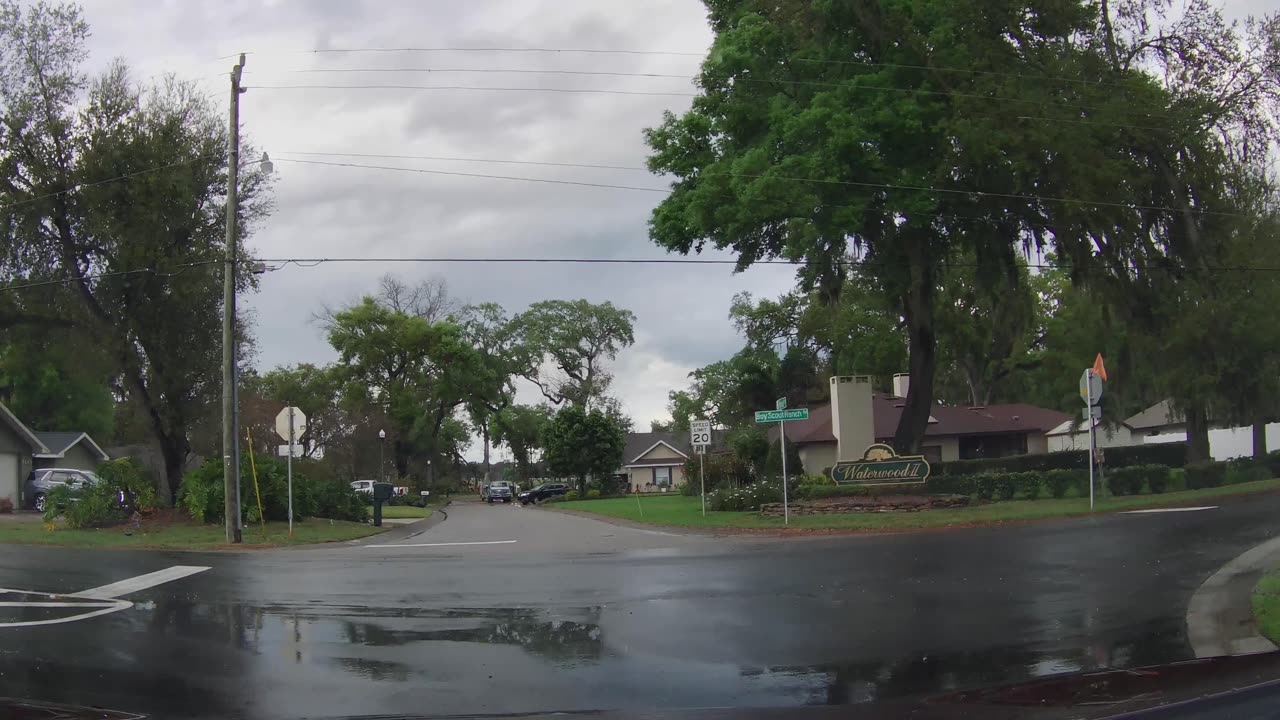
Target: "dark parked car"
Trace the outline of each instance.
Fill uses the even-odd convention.
[[[512,485],[506,481],[493,481],[483,490],[482,495],[487,502],[491,504],[497,501],[508,503],[514,501],[514,491]]]
[[[539,502],[555,496],[562,496],[567,493],[569,487],[567,484],[554,483],[540,485],[518,495],[521,504],[526,505]]]
[[[24,486],[23,498],[27,507],[43,513],[45,506],[46,495],[57,487],[69,486],[75,489],[99,482],[99,478],[93,472],[88,470],[57,468],[34,469],[28,477]]]

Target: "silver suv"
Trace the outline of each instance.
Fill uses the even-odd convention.
[[[55,488],[68,485],[74,489],[97,483],[99,479],[94,472],[87,470],[58,468],[33,469],[24,484],[23,497],[26,506],[39,512],[44,512],[47,495]]]

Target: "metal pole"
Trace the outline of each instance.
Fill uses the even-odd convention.
[[[782,456],[782,483],[784,510],[784,525],[789,525],[789,508],[787,488],[787,481],[785,435],[785,421],[780,421],[780,444]]]
[[[386,482],[385,461],[385,438],[380,438],[380,477],[382,482]]]
[[[231,85],[228,148],[228,168],[224,259],[223,358],[223,386],[222,390],[224,486],[224,524],[227,543],[240,543],[242,539],[238,514],[239,467],[236,463],[238,438],[235,431],[236,378],[235,369],[236,357],[234,331],[236,310],[235,273],[237,258],[237,236],[239,111],[240,79],[245,60],[243,53],[230,73]]]
[[[699,452],[700,462],[700,481],[702,501],[702,514],[705,518],[706,513],[705,490],[705,446],[700,454]]]
[[[288,409],[289,415],[289,441],[287,459],[287,476],[288,510],[289,538],[293,538],[293,523],[294,519],[293,506],[292,481],[292,461],[295,443],[294,407],[291,404]]]
[[[1094,497],[1095,493],[1094,488],[1094,435],[1092,381],[1093,374],[1092,369],[1086,369],[1086,392],[1089,432],[1089,486],[1090,508],[1093,511],[1095,503]]]

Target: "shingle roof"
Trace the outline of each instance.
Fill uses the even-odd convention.
[[[1032,431],[1046,433],[1072,418],[1068,414],[1024,403],[1005,404],[980,407],[946,406],[934,402],[925,437],[992,434]],[[832,428],[830,403],[811,409],[809,420],[787,422],[788,439],[797,442],[835,442]],[[904,399],[893,396],[873,393],[873,418],[876,441],[884,441],[893,438],[903,407]],[[778,429],[770,429],[770,439],[776,438]]]
[[[1174,410],[1170,399],[1165,399],[1138,413],[1125,420],[1125,424],[1135,430],[1141,430],[1176,424],[1181,424],[1185,422],[1184,415]]]
[[[624,444],[623,463],[630,464],[640,455],[660,442],[664,442],[679,451],[687,455],[692,454],[688,435],[684,433],[664,432],[646,432],[642,433],[627,433]]]
[[[92,439],[87,433],[79,432],[34,432],[40,441],[46,446],[52,455],[61,456],[74,445],[82,441],[87,443],[91,452],[105,460],[110,456],[99,446]]]

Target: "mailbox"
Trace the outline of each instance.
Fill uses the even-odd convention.
[[[394,494],[394,487],[391,483],[379,482],[373,483],[373,525],[376,527],[382,527],[382,507],[383,503],[391,499]]]

